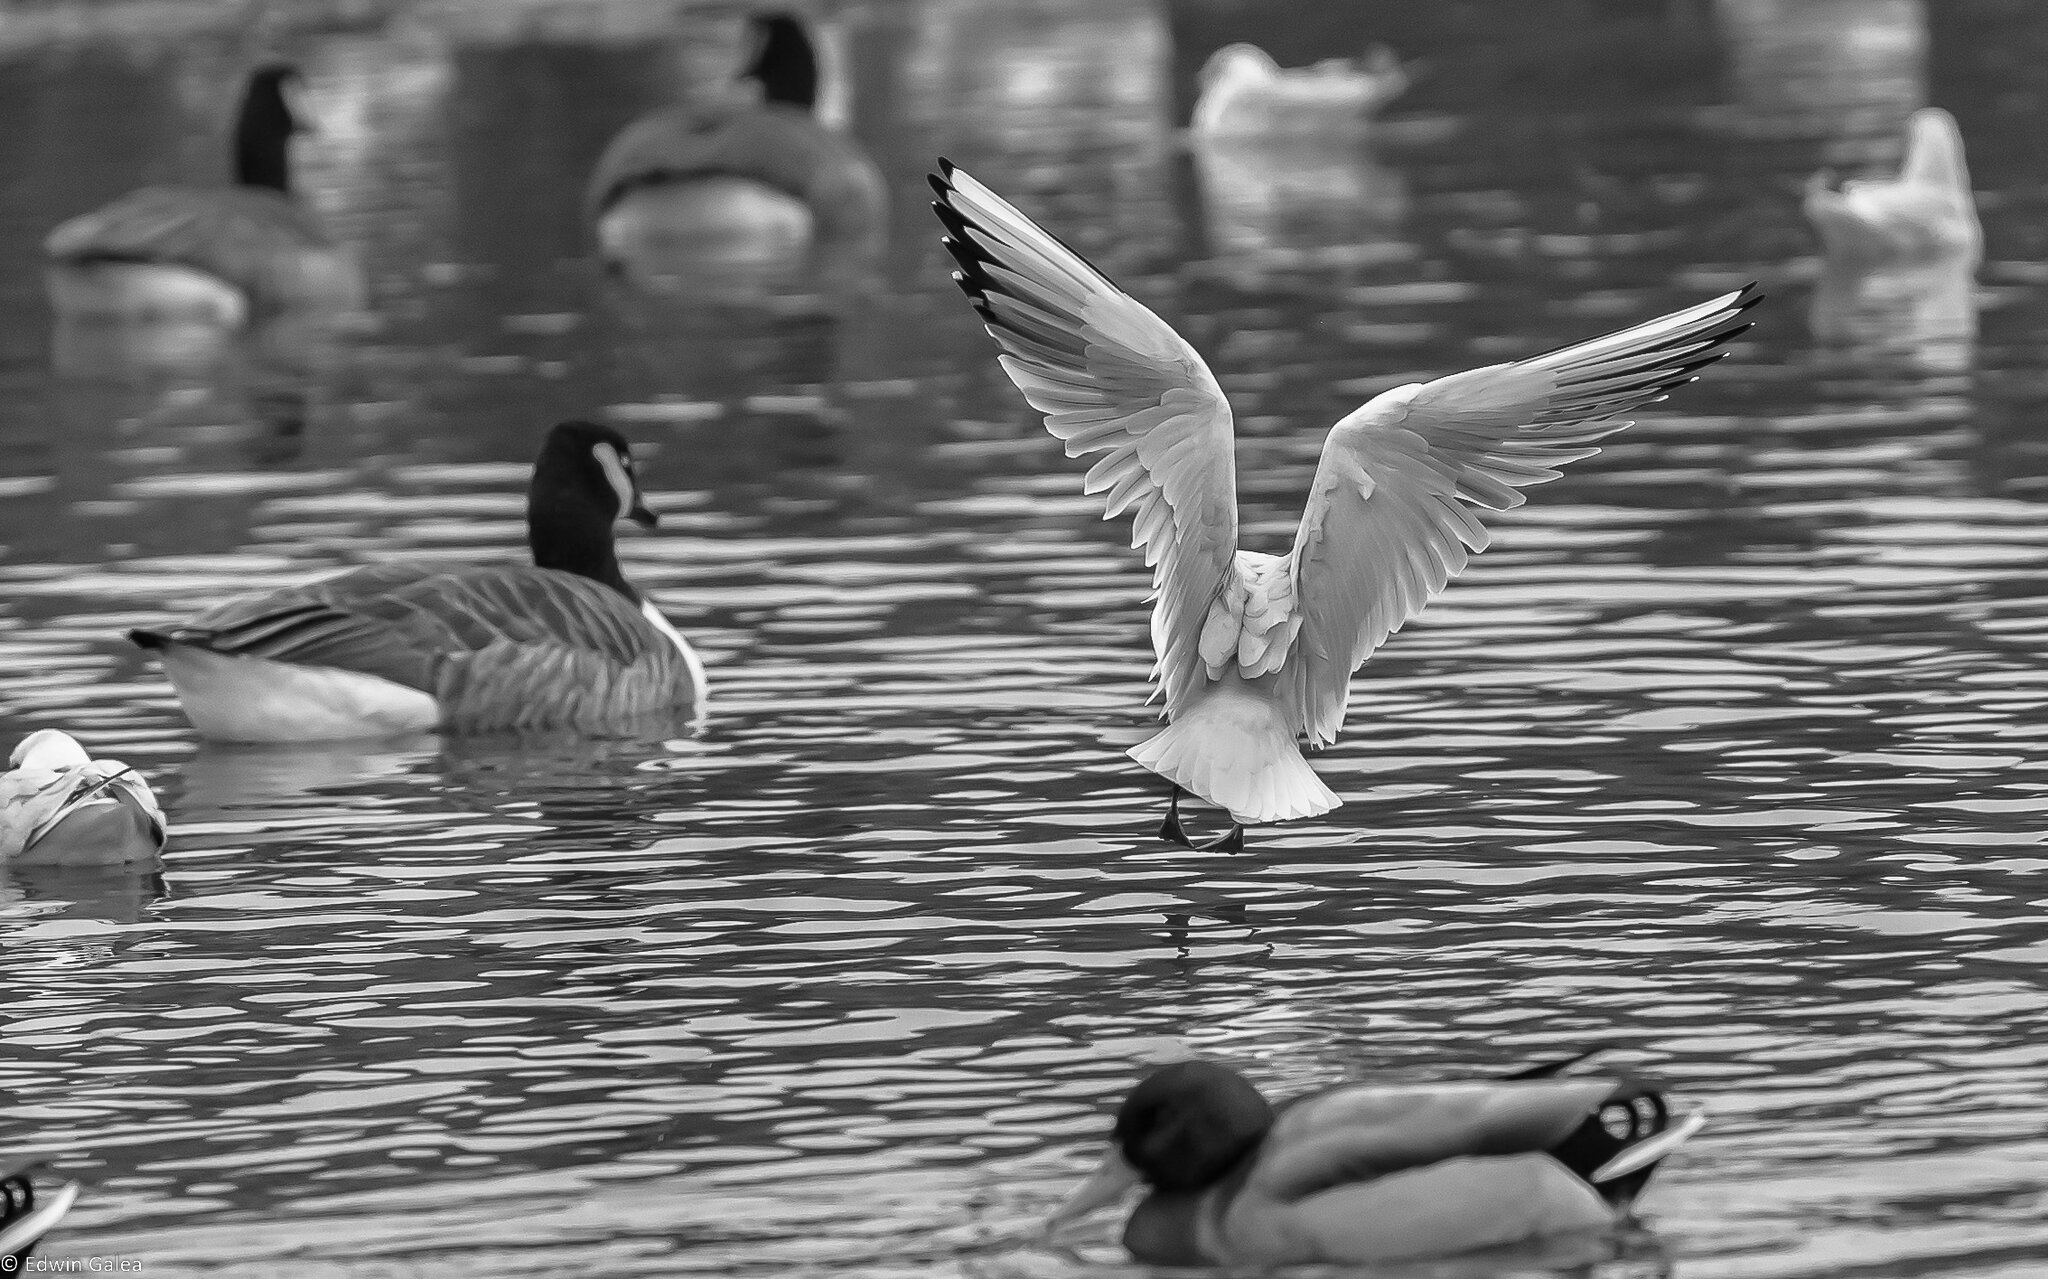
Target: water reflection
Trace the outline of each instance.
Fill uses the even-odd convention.
[[[1297,266],[1384,262],[1412,255],[1413,250],[1395,238],[1408,206],[1408,191],[1402,174],[1382,164],[1356,139],[1195,140],[1192,144],[1203,202],[1203,220],[1210,254],[1249,265]]]
[[[158,866],[136,865],[117,867],[8,865],[0,866],[0,917],[32,921],[52,937],[62,931],[79,940],[95,935],[90,931],[61,930],[57,921],[95,921],[117,924],[138,924],[149,915],[150,907],[169,893]]]
[[[1827,262],[1818,277],[1809,307],[1810,325],[1816,338],[1874,361],[1900,356],[1913,367],[1928,372],[1956,372],[1970,367],[1977,331],[1975,264],[1972,257],[1954,256],[1929,262],[1874,267]]]

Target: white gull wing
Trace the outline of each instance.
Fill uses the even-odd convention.
[[[1085,492],[1107,494],[1105,519],[1134,510],[1133,542],[1153,570],[1155,674],[1163,689],[1168,717],[1175,716],[1207,680],[1198,649],[1203,622],[1233,563],[1237,526],[1232,419],[1224,395],[1201,357],[1168,324],[1050,234],[966,173],[942,160],[934,207],[949,232],[945,243],[960,267],[954,278],[969,295],[1001,349],[1000,365],[1072,456],[1103,454],[1085,476]]]
[[[1478,511],[1506,511],[1524,503],[1520,488],[1558,478],[1560,467],[1598,452],[1592,443],[1631,424],[1609,420],[1655,400],[1722,355],[1724,344],[1750,326],[1739,317],[1762,296],[1752,286],[1604,337],[1523,360],[1470,371],[1386,391],[1342,420],[1327,438],[1291,555],[1297,606],[1304,618],[1281,688],[1289,718],[1316,746],[1333,742],[1344,721],[1351,675],[1386,638],[1418,613],[1490,540]]]

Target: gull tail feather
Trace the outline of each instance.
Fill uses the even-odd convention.
[[[1134,760],[1200,798],[1226,809],[1240,823],[1278,822],[1322,814],[1340,803],[1303,757],[1296,737],[1270,691],[1271,679],[1250,683],[1229,675],[1209,687],[1166,728],[1128,752]]]

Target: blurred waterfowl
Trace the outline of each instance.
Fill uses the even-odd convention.
[[[1201,91],[1191,116],[1190,133],[1197,138],[1340,134],[1361,128],[1377,110],[1407,90],[1412,79],[1391,49],[1379,44],[1362,60],[1327,59],[1307,68],[1282,69],[1270,55],[1252,44],[1238,43],[1219,49],[1207,60],[1199,75]]]
[[[62,1183],[54,1191],[38,1193],[32,1176],[41,1166],[35,1163],[17,1163],[0,1167],[0,1272],[11,1273],[21,1272],[32,1250],[68,1212],[79,1193],[79,1186],[73,1182]]]
[[[551,429],[534,468],[526,506],[532,564],[458,568],[398,563],[366,567],[302,586],[229,601],[177,626],[130,631],[133,642],[159,654],[188,719],[203,737],[230,741],[315,741],[387,736],[436,729],[455,732],[554,729],[609,734],[702,707],[705,672],[690,644],[624,577],[616,557],[612,525],[623,518],[651,528],[658,522],[639,489],[628,444],[613,428],[585,422],[566,422]]]
[[[1241,847],[1242,825],[1320,815],[1340,802],[1303,759],[1298,738],[1319,746],[1333,742],[1345,718],[1351,673],[1448,583],[1490,538],[1480,514],[1519,507],[1523,487],[1557,478],[1561,466],[1598,452],[1593,443],[1630,425],[1613,419],[1689,381],[1747,326],[1741,315],[1761,297],[1752,286],[1586,343],[1384,392],[1341,420],[1328,435],[1291,553],[1279,556],[1238,549],[1232,414],[1222,391],[1199,354],[1169,326],[1033,221],[946,161],[931,180],[961,284],[1001,349],[1000,365],[1072,456],[1103,454],[1085,476],[1085,491],[1106,494],[1108,516],[1134,511],[1134,542],[1154,571],[1152,635],[1167,727],[1128,753],[1175,784],[1161,836],[1184,843],[1177,805],[1183,789],[1226,809],[1238,825],[1218,843]]]
[[[7,771],[0,774],[0,860],[23,865],[104,866],[154,861],[165,844],[165,819],[146,780],[119,760],[94,760],[76,740],[60,730],[42,729],[28,735],[13,749]]]
[[[1127,1220],[1122,1240],[1134,1259],[1151,1265],[1273,1265],[1380,1262],[1448,1256],[1575,1232],[1608,1231],[1625,1221],[1659,1162],[1705,1124],[1701,1111],[1675,1118],[1661,1093],[1623,1075],[1554,1077],[1567,1061],[1539,1067],[1507,1080],[1344,1086],[1274,1105],[1237,1072],[1210,1061],[1183,1061],[1156,1070],[1133,1089],[1118,1109],[1110,1150],[1095,1173],[1047,1220],[1048,1232],[1118,1202],[1141,1183],[1149,1191]]]
[[[117,321],[190,321],[234,329],[258,314],[300,307],[351,309],[361,305],[364,284],[354,255],[329,237],[314,214],[291,191],[289,153],[292,135],[309,127],[295,103],[301,92],[300,74],[290,66],[272,63],[256,70],[249,79],[236,124],[234,142],[234,187],[147,187],[58,225],[46,238],[47,281],[53,309],[63,318]]]
[[[1821,240],[1827,264],[1840,270],[1936,259],[1963,259],[1973,266],[1981,254],[1982,234],[1964,156],[1962,138],[1952,115],[1937,107],[1915,111],[1907,127],[1905,158],[1896,177],[1849,179],[1836,191],[1827,172],[1817,173],[1809,180],[1803,207]]]
[[[867,267],[886,236],[887,194],[879,171],[857,142],[818,119],[819,65],[816,49],[801,20],[789,13],[770,13],[749,19],[754,53],[741,85],[712,101],[683,103],[644,117],[621,132],[602,154],[588,185],[586,202],[602,255],[610,265],[636,278],[672,278],[686,284],[838,278]]]

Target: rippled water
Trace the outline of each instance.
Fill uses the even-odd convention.
[[[1606,1043],[1710,1105],[1717,1121],[1665,1171],[1607,1276],[2037,1276],[2048,1259],[2048,603],[2043,19],[1989,0],[1603,5],[1349,6],[876,0],[847,9],[855,123],[898,189],[889,290],[844,321],[708,313],[634,298],[597,277],[576,218],[582,174],[610,131],[661,96],[663,50],[624,8],[583,33],[584,6],[426,6],[419,18],[291,35],[331,127],[302,153],[306,187],[372,269],[376,320],[330,345],[280,335],[198,372],[167,357],[147,371],[49,327],[34,250],[44,228],[141,180],[217,173],[218,93],[239,65],[227,31],[0,45],[0,741],[62,723],[158,779],[175,833],[161,879],[0,871],[0,1150],[45,1153],[93,1186],[49,1252],[146,1258],[150,1274],[1068,1276],[1121,1271],[1107,1222],[1056,1252],[1024,1238],[1085,1163],[1135,1065],[1183,1044],[1239,1062],[1274,1092],[1449,1065],[1491,1070],[1580,1043]],[[1492,550],[1359,678],[1349,733],[1319,764],[1347,804],[1328,818],[1258,832],[1248,854],[1190,853],[1154,840],[1162,789],[1120,754],[1146,730],[1144,571],[1008,386],[945,272],[918,178],[944,152],[1016,198],[1184,327],[1238,404],[1248,537],[1284,547],[1326,424],[1375,389],[1572,340],[1760,276],[1774,295],[1736,355],[1505,521]],[[625,545],[628,567],[707,655],[716,699],[701,738],[648,742],[434,741],[296,751],[199,745],[122,628],[375,557],[517,558],[524,469],[547,422],[603,410],[643,446],[663,530]],[[1846,348],[1810,337],[1811,247],[1796,207],[1805,174],[1895,158],[1897,121],[1922,101],[1952,107],[1968,137],[1989,243],[1974,339],[1929,320],[1932,290],[1896,295]],[[1248,35],[1297,64],[1385,39],[1431,67],[1366,154],[1186,154],[1174,138],[1207,50]],[[1560,1273],[1585,1259],[1534,1257],[1454,1273]]]

